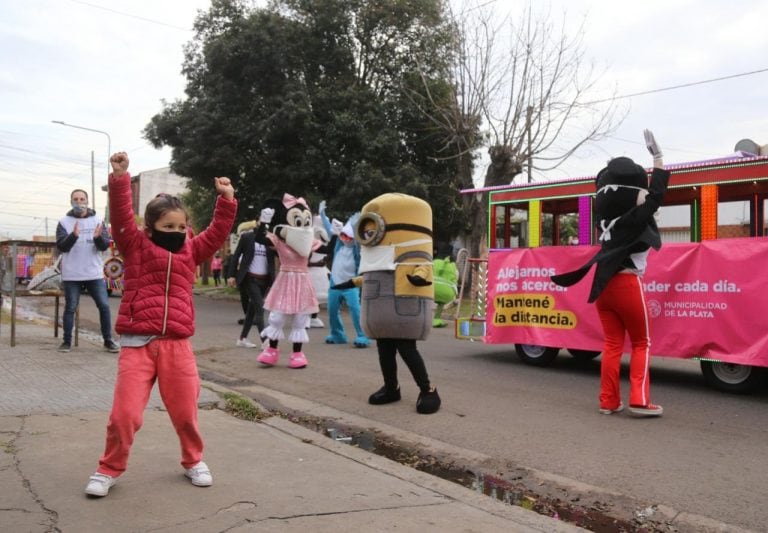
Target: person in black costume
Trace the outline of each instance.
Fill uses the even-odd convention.
[[[650,249],[661,249],[661,239],[654,217],[663,200],[671,174],[663,168],[663,155],[651,131],[645,129],[644,134],[647,148],[653,157],[654,166],[649,182],[646,170],[627,157],[615,157],[598,173],[596,181],[595,218],[600,234],[601,249],[587,263],[577,270],[552,276],[552,281],[561,286],[571,286],[584,278],[594,264],[596,268],[588,301],[595,302],[604,332],[604,346],[601,362],[600,414],[612,414],[623,410],[619,385],[620,365],[625,336],[629,335],[631,346],[629,411],[638,416],[661,416],[663,408],[650,402],[649,385],[650,337],[648,316],[641,277],[645,270]]]

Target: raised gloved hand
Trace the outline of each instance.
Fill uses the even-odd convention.
[[[275,211],[273,208],[265,208],[261,210],[259,221],[266,224],[270,223],[274,215]]]
[[[663,154],[654,136],[652,131],[645,129],[644,131],[644,135],[646,146],[649,151],[653,157],[654,161],[663,159]]]
[[[326,209],[326,205],[327,205],[325,200],[321,200],[319,204],[319,213],[322,214],[324,213]]]

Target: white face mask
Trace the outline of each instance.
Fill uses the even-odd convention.
[[[72,200],[71,205],[71,206],[73,210],[76,215],[80,215],[84,214],[87,210],[87,203],[81,203],[73,201]]]
[[[396,248],[405,248],[418,245],[432,243],[432,239],[419,239],[396,244],[372,246],[362,246],[361,249],[360,273],[375,271],[394,271],[397,265],[396,258]]]
[[[285,225],[276,225],[275,230],[282,228],[286,244],[302,257],[309,257],[312,251],[312,247],[314,240],[314,230],[310,227],[299,228]]]

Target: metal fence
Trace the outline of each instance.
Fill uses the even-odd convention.
[[[47,242],[12,240],[0,241],[0,308],[6,301],[10,301],[10,346],[16,346],[16,323],[18,308],[17,298],[55,298],[54,337],[58,337],[60,298],[64,296],[62,290],[52,282],[41,285],[38,289],[30,288],[30,282],[45,272],[50,271],[56,262],[58,254],[55,243]],[[77,332],[80,318],[76,315],[75,338],[75,343],[78,343]],[[2,318],[0,314],[0,335],[2,332]]]

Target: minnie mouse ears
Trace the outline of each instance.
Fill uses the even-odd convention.
[[[283,204],[281,199],[275,198],[267,198],[269,199],[265,200],[261,207],[262,209],[267,208],[277,209],[279,207],[283,207]]]

